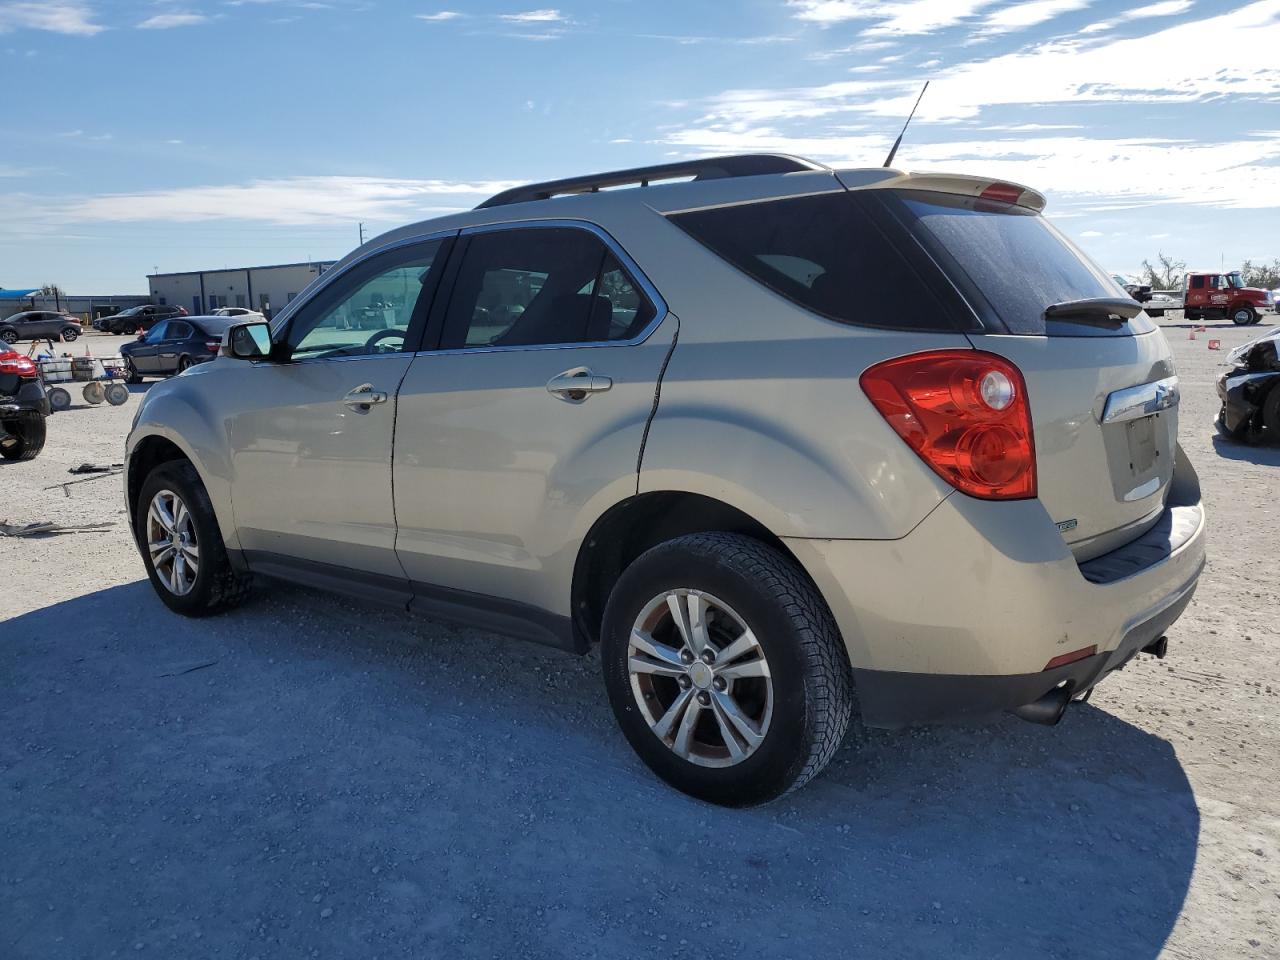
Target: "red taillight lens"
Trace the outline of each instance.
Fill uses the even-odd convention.
[[[35,377],[37,370],[35,363],[29,358],[11,352],[4,354],[0,354],[0,373],[16,374],[23,377]]]
[[[211,351],[215,353],[219,351],[221,347],[221,343],[218,341],[212,341],[210,342],[206,342],[206,348]]]
[[[997,355],[971,350],[947,350],[912,355],[879,363],[862,374],[860,384],[872,403],[894,429],[936,473],[961,492],[984,499],[1025,499],[1037,496],[1034,442],[1024,379],[1016,366]]]

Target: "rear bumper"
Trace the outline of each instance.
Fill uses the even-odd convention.
[[[1204,563],[1204,517],[1196,474],[1180,450],[1165,514],[1157,525],[1134,542],[1086,563],[1077,563],[1047,512],[1036,500],[995,503],[953,494],[905,538],[895,541],[786,540],[824,594],[841,631],[859,689],[864,721],[873,727],[980,718],[1033,701],[1065,681],[1075,693],[1085,691],[1165,632],[1190,602]],[[1052,670],[1044,669],[1054,658],[1095,645],[1096,654]]]
[[[0,393],[0,416],[9,417],[35,416],[46,417],[50,415],[51,411],[45,390],[40,383],[32,380],[24,380],[19,386],[15,394]]]

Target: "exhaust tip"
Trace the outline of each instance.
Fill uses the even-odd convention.
[[[1158,659],[1163,659],[1167,656],[1168,642],[1167,636],[1162,636],[1157,639],[1142,649],[1142,652],[1154,656]]]
[[[1071,700],[1071,691],[1067,686],[1055,688],[1040,698],[1027,704],[1013,708],[1010,712],[1022,719],[1037,724],[1050,726],[1057,725]]]

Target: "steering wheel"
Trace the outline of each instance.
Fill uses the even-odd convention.
[[[390,328],[377,331],[366,341],[365,348],[368,351],[373,352],[375,348],[382,340],[397,337],[403,340],[406,335],[406,331],[394,328]]]

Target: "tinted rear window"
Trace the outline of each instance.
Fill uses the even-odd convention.
[[[846,192],[776,200],[669,215],[671,220],[718,255],[769,288],[808,309],[829,318],[853,324],[902,329],[951,330],[972,325],[971,318],[960,312],[932,267],[918,255],[910,258],[914,244],[905,236],[896,242],[880,228],[870,207]]]
[[[1149,330],[1155,326],[1144,314],[1126,323],[1089,323],[1044,320],[1044,310],[1049,305],[1079,299],[1127,296],[1124,290],[1080,253],[1041,216],[1022,207],[966,197],[914,191],[896,191],[883,196],[909,230],[958,285],[989,328],[1015,334],[1085,335],[1132,334]]]
[[[205,334],[221,337],[228,327],[237,321],[235,318],[202,318],[197,321],[193,321],[198,328]]]

